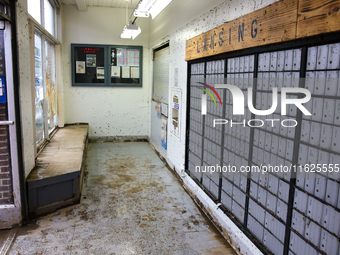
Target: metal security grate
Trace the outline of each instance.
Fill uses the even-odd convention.
[[[203,128],[203,122],[204,118],[201,114],[201,105],[200,100],[202,91],[195,88],[197,82],[204,82],[205,72],[205,65],[206,64],[202,63],[191,65],[192,70],[190,91],[190,124],[189,141],[189,145],[191,149],[188,157],[189,163],[188,167],[189,171],[193,173],[197,181],[201,182],[201,172],[195,172],[195,166],[201,166],[202,164],[203,136],[202,138]]]
[[[340,163],[340,96],[339,75],[340,43],[325,45],[308,48],[307,53],[306,76],[305,86],[312,94],[312,98],[306,107],[312,114],[312,116],[302,116],[301,121],[301,132],[299,144],[299,148],[298,165],[303,167],[304,165],[319,164]],[[330,172],[326,173],[309,172],[308,174],[298,172],[295,189],[290,240],[290,251],[294,254],[317,254],[321,251],[327,254],[338,254],[339,250],[340,224],[340,216],[339,175]]]
[[[286,223],[288,207],[290,174],[279,171],[275,174],[270,173],[251,176],[250,187],[250,193],[249,214],[254,218],[247,223],[248,229],[254,234],[275,254],[283,254],[284,248]],[[260,54],[258,57],[258,77],[255,90],[256,100],[255,104],[257,109],[265,110],[270,108],[272,104],[272,88],[278,86],[279,90],[283,87],[299,87],[299,76],[301,57],[301,49],[290,50]],[[280,116],[281,108],[279,104],[274,113],[265,119],[279,119],[274,125],[268,121],[265,126],[261,128],[255,128],[254,131],[252,162],[253,165],[269,164],[273,166],[288,166],[293,164],[294,136],[297,128],[287,128],[277,124],[288,117]],[[287,113],[290,119],[295,119],[297,112],[295,107],[288,106]],[[256,215],[259,205],[265,212],[260,221],[254,222],[257,220]],[[261,119],[265,121],[263,116],[255,116],[256,119]]]
[[[223,165],[228,165],[235,166],[239,169],[241,165],[248,165],[249,155],[250,133],[250,127],[238,127],[239,125],[232,127],[226,124],[225,129],[223,145]],[[237,217],[241,223],[245,222],[246,197],[247,185],[247,176],[241,173],[223,173],[222,180],[222,184],[221,203]],[[253,87],[254,69],[254,55],[249,56],[227,59],[227,83],[236,85],[244,91],[249,87]],[[232,100],[233,100],[232,96],[229,90],[226,93],[226,98],[225,107],[226,113],[224,117],[229,120],[232,120],[238,123],[242,123],[243,116],[237,115],[233,116]],[[245,110],[247,120],[251,117],[247,106]]]
[[[264,165],[281,166],[295,166],[297,170],[319,164],[340,164],[340,43],[311,47],[304,47],[232,57],[221,57],[217,60],[189,64],[190,86],[190,103],[188,127],[188,151],[187,172],[216,203],[222,203],[221,207],[247,235],[257,238],[255,242],[265,254],[339,254],[340,220],[340,203],[339,174],[329,173],[280,172],[268,174],[216,172],[212,173],[207,170],[209,166],[235,166],[239,170],[241,166],[260,167]],[[274,113],[268,116],[258,116],[251,113],[245,104],[245,115],[233,115],[232,96],[229,90],[217,89],[223,104],[215,103],[211,97],[207,97],[207,115],[201,115],[201,100],[203,92],[201,83],[214,84],[232,84],[238,86],[247,96],[247,87],[253,88],[251,97],[255,109],[266,110],[272,107],[272,88],[278,87],[278,98],[282,97],[280,91],[284,87],[306,88],[311,92],[312,98],[306,106],[313,116],[305,116],[292,105],[287,106],[287,116],[281,116],[280,100]],[[252,123],[265,123],[260,127],[250,127],[241,123],[255,119]],[[286,124],[294,122],[299,123],[294,127],[285,127],[279,124],[286,119],[290,119]],[[214,119],[228,120],[228,124],[213,126]],[[287,97],[297,98],[296,94]],[[231,127],[230,122],[237,123]],[[266,121],[273,118],[274,122]]]

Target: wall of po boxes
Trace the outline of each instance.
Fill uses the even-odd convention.
[[[218,173],[200,172],[196,171],[196,166],[236,166],[239,170],[241,166],[267,165],[278,166],[282,165],[286,166],[295,165],[303,167],[307,164],[340,164],[340,43],[310,47],[306,47],[228,58],[222,58],[212,61],[189,63],[190,86],[189,93],[190,106],[189,113],[188,160],[187,165],[189,174],[216,203],[222,203],[221,209],[235,221],[247,235],[256,239],[256,243],[264,253],[285,254],[339,254],[340,220],[340,205],[339,174],[329,173],[297,173],[296,179],[289,173],[278,172],[274,174]],[[310,116],[302,115],[295,106],[287,106],[287,116],[281,116],[280,101],[275,112],[269,116],[253,116],[246,105],[245,115],[232,115],[232,98],[229,90],[216,89],[223,103],[223,108],[219,103],[215,104],[208,95],[207,115],[201,115],[201,99],[203,91],[196,87],[203,87],[197,82],[204,82],[210,85],[224,84],[225,77],[228,84],[236,85],[244,91],[247,99],[247,88],[252,86],[255,100],[254,107],[260,110],[270,109],[272,102],[272,87],[297,87],[305,87],[312,93],[312,98],[305,106],[313,114]],[[263,127],[255,128],[239,125],[230,128],[230,124],[213,126],[213,119],[225,119],[237,122],[253,119],[281,119],[296,119],[300,124],[294,128],[282,127],[277,121],[273,128],[271,122],[266,122]],[[306,79],[301,82],[300,77]]]

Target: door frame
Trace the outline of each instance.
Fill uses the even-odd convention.
[[[25,175],[23,165],[23,159],[21,127],[20,100],[19,90],[20,88],[19,75],[17,29],[16,10],[16,1],[5,2],[10,9],[11,16],[3,20],[4,24],[4,45],[5,73],[6,81],[9,131],[9,147],[11,170],[12,189],[13,199],[13,203],[6,205],[0,205],[0,229],[7,229],[20,226],[27,220],[27,205],[25,183]]]

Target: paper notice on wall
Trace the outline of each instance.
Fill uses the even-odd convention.
[[[170,129],[170,133],[174,135],[178,138],[181,139],[180,136],[180,130],[181,126],[180,123],[181,117],[180,119],[181,113],[181,89],[177,89],[177,88],[171,90],[171,114]]]
[[[130,78],[130,67],[128,66],[122,66],[122,78]]]
[[[85,74],[85,69],[86,71],[85,66],[85,61],[76,61],[76,73],[79,74]]]
[[[162,146],[166,151],[167,147],[167,117],[163,116],[162,117],[161,137],[161,144]]]
[[[134,78],[139,79],[140,75],[139,77],[139,67],[137,66],[132,66],[131,69],[131,78]]]
[[[111,66],[111,77],[118,78],[120,78],[120,67],[118,66]]]
[[[161,113],[161,104],[157,103],[155,107],[155,109],[157,112],[157,116],[160,120],[162,116]]]
[[[97,79],[104,79],[104,67],[97,67]]]
[[[96,54],[87,54],[86,57],[86,66],[89,67],[96,67]]]

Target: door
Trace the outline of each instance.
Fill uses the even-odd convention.
[[[169,73],[170,51],[169,45],[167,42],[166,44],[154,50],[153,69],[153,86],[151,118],[151,130],[150,141],[157,151],[165,158],[167,154],[167,131],[168,109],[169,78]]]
[[[0,229],[6,229],[21,225],[22,218],[19,173],[18,167],[17,132],[15,122],[15,113],[13,71],[13,67],[11,31],[10,17],[6,15],[4,18],[1,14],[0,27]]]

